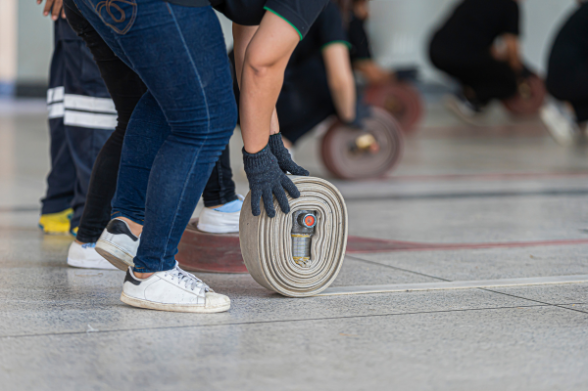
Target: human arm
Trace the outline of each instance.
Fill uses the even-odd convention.
[[[370,84],[381,84],[395,80],[393,73],[380,67],[376,62],[371,59],[358,59],[353,62],[353,68],[362,73],[369,85]]]
[[[356,92],[354,79],[349,58],[349,52],[347,47],[344,43],[335,42],[324,47],[322,52],[327,74],[327,80],[338,116],[345,122],[351,122],[355,119],[356,113]]]
[[[289,172],[295,175],[302,175],[306,176],[310,173],[292,161],[290,153],[286,149],[283,144],[281,135],[279,133],[279,124],[277,112],[274,106],[270,122],[270,132],[269,143],[271,151],[277,159],[279,165],[283,172]],[[243,67],[248,46],[258,29],[258,26],[247,26],[239,25],[234,23],[233,27],[235,66],[235,72],[238,84],[241,86]]]
[[[275,105],[282,87],[285,69],[289,59],[300,39],[298,34],[285,20],[270,12],[266,12],[259,26],[249,39],[249,42],[243,50],[245,39],[235,37],[236,46],[235,51],[236,73],[240,67],[241,76],[237,75],[241,91],[240,98],[241,127],[245,150],[250,153],[255,153],[263,149],[268,142],[272,120],[275,115]],[[243,31],[236,31],[238,36]],[[237,61],[241,61],[241,66],[238,65]]]
[[[506,60],[512,69],[517,72],[521,72],[523,68],[521,57],[519,44],[519,40],[517,36],[512,34],[505,34],[503,37],[505,48],[505,54]]]
[[[277,123],[275,107],[283,82],[285,68],[291,55],[300,39],[298,33],[285,21],[271,12],[266,12],[257,29],[234,27],[235,49],[235,71],[240,89],[240,100],[241,128],[244,145],[243,151],[244,165],[251,192],[252,213],[256,216],[260,214],[260,200],[263,196],[265,211],[270,218],[275,216],[272,198],[275,196],[283,212],[288,213],[289,207],[285,191],[295,198],[300,196],[298,189],[284,173],[289,170],[283,164],[290,162],[300,169],[290,158],[283,160],[284,154],[274,154],[274,146],[270,141],[272,122]],[[279,147],[283,148],[280,135],[276,134],[271,138],[280,137]],[[298,175],[309,175],[305,172]]]
[[[241,79],[244,60],[247,48],[250,42],[258,28],[258,26],[247,26],[234,23],[232,29],[233,31],[234,45],[233,49],[235,58],[235,73],[239,87],[241,87]],[[274,109],[271,120],[270,129],[270,134],[274,134],[279,133],[279,123],[276,110]]]
[[[51,15],[52,20],[56,21],[61,14],[62,19],[66,17],[63,7],[63,0],[46,0],[46,2],[43,11],[43,15],[46,16]],[[42,4],[43,0],[37,0],[37,4]]]

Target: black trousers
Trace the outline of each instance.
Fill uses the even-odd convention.
[[[585,41],[588,37],[583,36],[579,41],[577,31],[587,30],[585,26],[588,20],[588,4],[583,4],[568,20],[562,27],[555,39],[549,56],[546,83],[546,88],[551,95],[560,100],[570,102],[575,112],[577,121],[582,122],[588,121],[588,45]]]
[[[516,72],[505,62],[499,61],[493,58],[489,52],[473,53],[455,53],[444,44],[433,38],[429,50],[430,59],[434,66],[458,80],[466,90],[472,91],[475,97],[471,97],[467,94],[468,98],[473,98],[477,103],[484,105],[495,99],[501,100],[514,96],[517,92],[518,85]]]
[[[67,19],[74,30],[86,43],[93,55],[96,63],[113,100],[118,116],[118,123],[115,130],[106,142],[97,157],[92,173],[84,211],[77,235],[78,240],[85,243],[96,242],[110,219],[111,207],[111,202],[115,192],[122,147],[127,126],[137,102],[146,91],[146,87],[140,78],[117,57],[90,24],[79,12],[73,3],[66,1],[65,8]],[[212,206],[229,202],[237,199],[231,170],[228,144],[225,150],[219,159],[214,168],[203,194],[205,206]]]
[[[47,190],[42,203],[42,214],[57,213],[72,207],[71,229],[78,227],[85,205],[93,165],[100,150],[113,131],[116,123],[116,113],[106,87],[88,49],[84,43],[74,32],[65,19],[59,18],[54,24],[54,49],[51,64],[47,100],[49,115],[51,170],[47,178]]]

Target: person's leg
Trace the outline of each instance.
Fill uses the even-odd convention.
[[[586,45],[582,45],[577,39],[577,31],[585,26],[588,15],[588,6],[584,5],[577,10],[562,27],[556,36],[549,55],[545,85],[548,92],[554,99],[548,99],[540,111],[540,116],[547,129],[556,142],[562,145],[567,146],[579,143],[584,144],[586,139],[586,121],[588,121],[588,56],[586,52]]]
[[[230,164],[229,144],[227,146],[214,166],[214,167],[204,190],[203,195],[204,206],[199,215],[197,228],[202,231],[206,232],[223,234],[239,232],[239,224],[240,214],[243,203],[243,196],[238,196],[235,192],[235,184],[232,178],[232,172]]]
[[[586,104],[588,101],[588,63],[584,60],[573,57],[561,57],[557,62],[551,58],[546,80],[546,87],[548,92],[557,99],[562,101],[569,102],[572,106],[576,115],[577,122],[581,123],[586,121],[588,118],[586,111]]]
[[[230,163],[230,155],[229,146],[228,143],[214,166],[209,179],[204,189],[202,196],[205,207],[210,208],[215,208],[233,201],[237,200],[238,198],[235,192],[235,184],[232,178],[232,171]]]
[[[81,15],[75,6],[71,7],[66,3],[65,8],[67,19],[74,30],[85,42],[91,52],[102,77],[113,100],[118,116],[116,128],[104,145],[97,157],[93,168],[84,210],[78,230],[77,239],[80,243],[95,243],[110,219],[111,202],[115,192],[122,146],[126,129],[134,108],[141,97],[146,91],[146,87],[138,75],[117,57],[87,20]]]
[[[474,98],[479,104],[483,106],[495,99],[502,100],[514,96],[517,92],[517,76],[515,72],[506,62],[498,61],[489,54],[487,55],[473,56],[468,67],[464,68],[459,78],[465,86],[471,88],[474,94]]]
[[[171,130],[162,111],[153,95],[148,91],[143,96],[136,106],[131,118],[124,140],[121,155],[119,173],[115,194],[112,203],[112,209],[111,218],[121,218],[130,223],[135,234],[140,233],[143,228],[139,227],[137,232],[132,223],[142,226],[145,220],[145,212],[147,191],[153,163],[162,145],[170,134]]]
[[[572,106],[574,110],[576,117],[576,122],[579,124],[586,124],[587,121],[588,123],[588,97],[587,99],[581,100],[571,100],[570,103]]]
[[[117,35],[89,12],[82,12],[105,39],[110,34],[126,59],[146,83],[171,128],[171,133],[160,146],[148,144],[143,156],[156,150],[148,185],[145,209],[145,225],[135,262],[135,270],[142,272],[153,272],[172,269],[176,263],[174,259],[178,243],[204,187],[213,165],[227,143],[236,121],[236,111],[234,99],[231,93],[231,81],[224,43],[218,21],[210,7],[196,8],[176,6],[159,1],[139,1],[137,7],[127,4],[123,10],[134,15],[134,25],[109,23],[123,34]],[[124,210],[118,208],[116,200],[128,193],[128,200],[136,196],[136,179],[126,173],[128,167],[125,163],[125,147],[135,119],[146,113],[141,110],[141,101],[133,114],[125,139],[113,211],[127,217]],[[144,138],[160,131],[160,126],[153,124],[144,130]],[[79,1],[77,5],[82,7],[87,3]]]
[[[66,133],[69,147],[76,170],[76,177],[75,195],[72,201],[72,207],[74,212],[71,221],[71,228],[74,233],[76,232],[85,209],[86,199],[88,192],[93,165],[101,149],[113,132],[109,129],[92,129],[76,126],[66,126]]]
[[[50,77],[47,98],[49,116],[51,169],[47,177],[47,188],[45,196],[42,200],[41,218],[39,224],[45,232],[67,234],[70,228],[71,204],[74,194],[76,176],[75,167],[68,147],[64,123],[64,107],[63,109],[65,62],[64,45],[62,20],[58,20],[54,25],[55,35],[55,45],[50,70]]]
[[[75,194],[72,204],[74,212],[71,222],[71,227],[74,233],[79,224],[84,208],[93,165],[100,150],[113,131],[116,124],[117,115],[114,106],[90,52],[83,40],[76,35],[65,19],[60,19],[60,23],[64,24],[63,29],[68,29],[68,38],[63,40],[63,46],[65,70],[64,85],[64,118],[65,132],[70,153],[76,171]]]

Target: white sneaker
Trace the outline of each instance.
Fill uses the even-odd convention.
[[[237,195],[239,199],[226,204],[219,208],[213,209],[204,207],[200,214],[197,228],[203,232],[214,233],[232,233],[239,232],[239,223],[240,213],[244,197],[241,195]]]
[[[569,146],[575,144],[580,133],[580,130],[577,125],[571,114],[566,112],[564,105],[550,101],[541,107],[540,112],[540,117],[553,139],[562,146]]]
[[[136,237],[131,231],[128,225],[125,221],[115,218],[109,222],[106,228],[101,235],[96,245],[96,251],[113,265],[119,269],[124,271],[134,266],[133,260],[136,255],[140,241],[140,237]]]
[[[131,306],[148,309],[176,312],[211,313],[223,312],[230,309],[230,300],[228,296],[213,292],[206,284],[192,274],[188,273],[181,269],[176,262],[176,266],[172,270],[157,272],[145,279],[137,279],[129,267],[123,285],[123,291],[121,295],[121,301]]]
[[[470,125],[479,126],[481,125],[480,119],[482,112],[478,110],[471,104],[467,100],[461,99],[455,95],[451,94],[444,97],[444,103],[447,109],[456,115],[456,116]]]
[[[70,246],[68,253],[67,262],[68,265],[73,267],[93,269],[99,269],[116,270],[117,268],[97,253],[95,249],[95,243],[80,244],[74,241]]]

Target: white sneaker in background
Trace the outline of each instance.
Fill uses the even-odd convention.
[[[67,262],[69,266],[80,268],[97,269],[116,270],[117,268],[97,253],[95,249],[95,243],[80,244],[75,241],[71,243],[68,253]]]
[[[213,209],[204,207],[200,214],[197,228],[203,232],[214,233],[232,233],[239,232],[239,219],[244,197],[241,195],[237,195],[238,199],[228,203],[219,208]]]
[[[575,144],[580,134],[580,130],[577,125],[572,115],[566,109],[565,105],[552,101],[550,101],[543,105],[540,110],[540,117],[553,139],[562,146],[569,146]]]
[[[136,237],[131,231],[128,225],[125,221],[115,218],[109,222],[96,244],[96,251],[117,268],[124,271],[134,266],[133,260],[136,255],[140,241],[140,237]]]
[[[465,99],[453,94],[449,94],[444,97],[443,101],[446,108],[453,113],[459,118],[470,125],[479,126],[481,125],[480,121],[480,117],[482,112],[471,103]]]
[[[228,296],[213,292],[206,284],[192,274],[188,273],[180,268],[177,263],[175,267],[168,271],[157,272],[145,279],[137,279],[129,267],[123,285],[123,291],[120,298],[122,302],[135,307],[156,310],[176,312],[209,313],[223,312],[230,309],[230,300]]]

